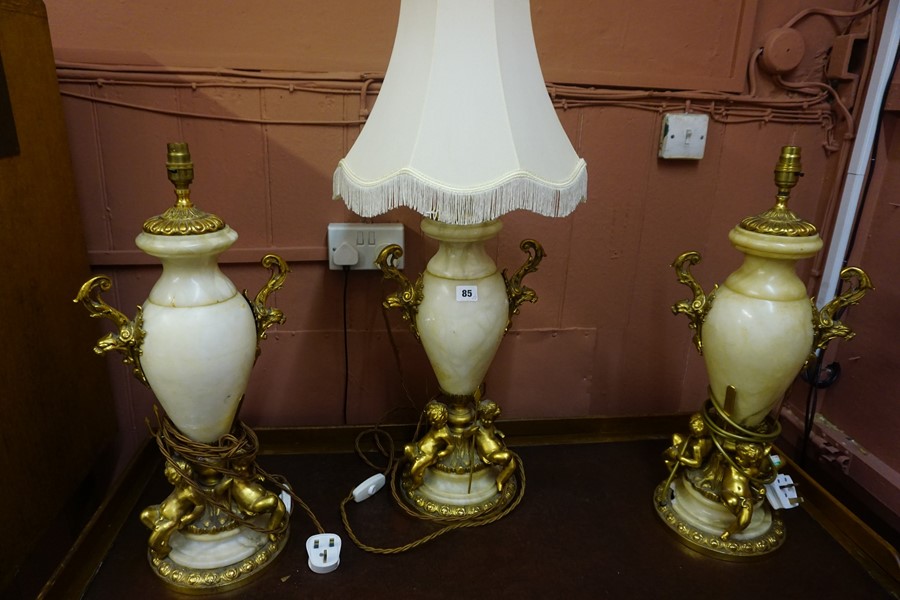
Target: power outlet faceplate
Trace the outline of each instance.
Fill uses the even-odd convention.
[[[658,156],[667,159],[689,159],[698,160],[703,158],[708,128],[708,115],[687,113],[666,113],[663,118],[662,130]]]
[[[375,260],[386,245],[396,244],[405,249],[404,244],[404,226],[399,223],[330,223],[328,227],[328,244],[329,266],[330,270],[340,270],[347,266],[352,270],[376,270]],[[395,266],[403,269],[403,257],[399,257]]]

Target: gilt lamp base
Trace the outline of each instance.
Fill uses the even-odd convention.
[[[289,536],[287,529],[272,542],[266,534],[244,527],[211,534],[174,533],[170,539],[171,551],[166,557],[159,557],[152,549],[147,553],[153,571],[168,585],[181,591],[195,593],[219,592],[238,587],[250,581],[272,563],[285,546]]]
[[[423,484],[413,489],[412,480],[408,477],[403,478],[403,493],[411,506],[423,515],[440,518],[466,518],[484,514],[507,505],[514,496],[517,488],[516,481],[511,479],[505,483],[502,490],[498,492],[497,485],[498,468],[485,465],[477,465],[471,474],[452,471],[444,465],[435,465],[426,470]]]
[[[704,554],[722,559],[739,561],[760,558],[778,549],[786,539],[784,524],[777,514],[763,501],[754,507],[750,523],[744,530],[731,535],[726,539],[722,539],[722,535],[735,520],[735,516],[721,503],[707,498],[691,484],[684,475],[674,479],[667,489],[665,481],[656,488],[653,498],[655,510],[666,526],[686,545]]]

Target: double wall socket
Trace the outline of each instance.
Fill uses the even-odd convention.
[[[328,227],[328,246],[329,268],[333,270],[341,270],[346,266],[353,270],[376,270],[375,261],[382,249],[387,245],[396,244],[405,250],[404,241],[404,226],[399,223],[330,223]],[[397,268],[403,268],[403,256],[396,261]]]
[[[698,160],[703,158],[708,128],[708,115],[691,113],[666,113],[663,118],[662,129],[658,156],[665,159],[689,159]]]

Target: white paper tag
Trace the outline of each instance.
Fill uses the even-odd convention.
[[[478,302],[477,286],[456,286],[456,300],[459,302]]]

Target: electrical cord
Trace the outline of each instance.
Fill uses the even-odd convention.
[[[343,314],[343,339],[344,361],[344,377],[343,400],[343,424],[348,425],[349,378],[349,356],[348,333],[348,291],[350,267],[346,264],[343,268],[344,277],[343,286],[342,312]]]
[[[391,346],[399,378],[400,384],[406,399],[410,407],[417,411],[420,410],[414,401],[407,385],[401,356],[390,322],[388,314],[388,309],[383,303],[381,311],[386,333]],[[426,397],[428,394],[428,390],[426,386]]]
[[[148,419],[145,421],[159,448],[169,465],[177,471],[184,483],[192,488],[210,505],[216,507],[243,526],[262,533],[279,535],[288,528],[288,516],[275,530],[257,525],[250,519],[234,511],[229,504],[218,499],[194,479],[193,473],[182,468],[176,457],[180,456],[191,464],[203,465],[222,475],[241,478],[264,479],[288,495],[304,510],[319,533],[324,533],[324,529],[312,510],[291,488],[282,476],[269,474],[256,463],[259,445],[255,432],[237,418],[231,432],[223,436],[214,445],[198,442],[183,435],[166,415],[161,414],[158,407],[154,406],[158,427],[153,429]],[[236,458],[249,465],[246,474],[241,474],[223,465]]]
[[[755,431],[743,427],[733,420],[723,411],[718,410],[711,400],[707,400],[703,408],[702,416],[706,425],[710,432],[710,436],[717,450],[731,466],[749,480],[761,485],[765,485],[774,481],[777,475],[777,470],[766,477],[755,477],[737,463],[725,449],[721,440],[723,438],[734,444],[740,443],[771,444],[777,439],[781,432],[781,426],[777,419],[770,417],[765,422],[765,431]],[[717,423],[716,418],[721,419],[729,428],[722,427]]]
[[[718,453],[729,465],[748,480],[762,487],[771,483],[779,476],[776,469],[764,477],[757,477],[735,461],[730,452],[726,450],[726,445],[734,448],[740,443],[770,445],[780,436],[782,429],[777,417],[770,415],[755,429],[747,429],[736,422],[725,412],[717,408],[711,397],[705,401],[700,413],[708,433],[709,437]],[[658,505],[665,506],[668,502],[665,495],[676,475],[684,466],[682,459],[688,448],[688,443],[684,442],[673,462],[667,480],[658,488],[663,494],[656,497]]]
[[[811,437],[817,410],[819,384],[817,385],[821,370],[822,364],[822,352],[820,351],[815,353],[815,359],[809,367],[801,373],[801,377],[809,384],[804,413],[804,426],[802,434],[797,450],[797,462],[801,467],[805,466],[808,446]]]
[[[525,474],[521,459],[516,453],[510,451],[517,465],[515,476],[516,482],[516,489],[511,500],[495,509],[472,516],[445,517],[428,515],[415,511],[402,498],[397,483],[399,470],[404,461],[395,459],[393,439],[381,429],[373,428],[359,434],[356,444],[357,450],[362,457],[359,441],[364,435],[386,436],[388,440],[389,462],[383,473],[390,482],[392,495],[397,505],[406,513],[421,520],[427,520],[444,525],[438,529],[405,545],[387,548],[368,545],[360,540],[353,530],[348,517],[346,506],[354,497],[352,492],[342,500],[339,508],[343,524],[348,536],[356,546],[367,552],[384,555],[399,554],[418,547],[454,530],[458,529],[483,526],[494,522],[506,516],[519,505],[524,495],[526,485]],[[363,460],[378,471],[378,468],[364,456]],[[379,443],[380,449],[385,446]]]
[[[804,412],[804,428],[797,448],[796,459],[800,467],[806,464],[807,451],[814,427],[818,406],[818,390],[827,388],[834,384],[841,376],[841,366],[836,360],[823,368],[824,349],[816,349],[813,354],[816,360],[808,361],[805,369],[799,375],[809,385]],[[850,305],[844,305],[832,317],[833,321],[839,322]]]
[[[818,409],[818,390],[828,388],[840,378],[841,368],[839,362],[833,362],[823,368],[823,351],[816,351],[814,360],[801,372],[800,377],[809,385],[804,412],[804,428],[798,445],[796,460],[801,467],[805,465],[807,458],[807,451],[815,423],[815,419]],[[826,374],[823,379],[822,373]]]

